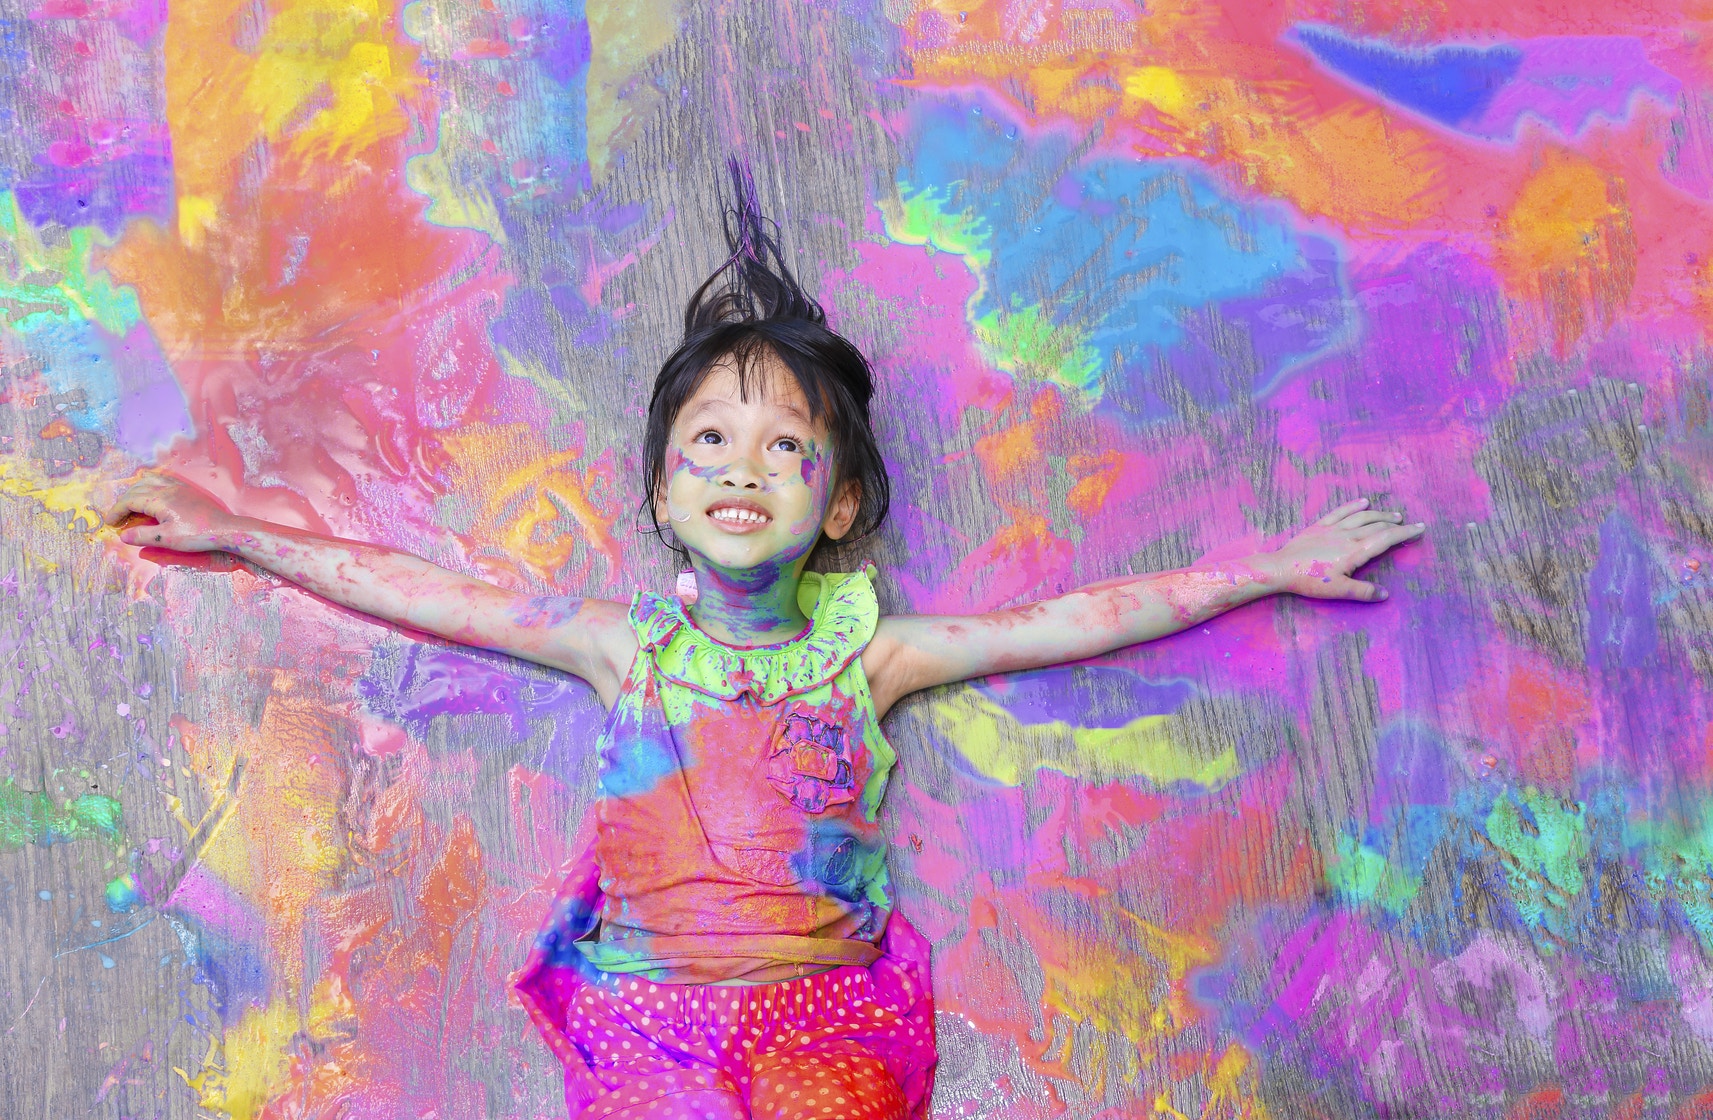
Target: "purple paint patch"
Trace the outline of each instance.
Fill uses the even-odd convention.
[[[1659,641],[1648,576],[1651,561],[1631,522],[1621,513],[1614,510],[1600,527],[1600,553],[1588,580],[1588,663],[1609,668],[1641,669],[1655,660]]]
[[[152,216],[167,221],[172,209],[172,163],[165,135],[137,142],[131,152],[105,160],[93,158],[56,167],[46,155],[38,158],[37,168],[14,186],[20,211],[32,225],[95,226],[113,237],[132,216]],[[54,146],[64,158],[72,149]]]
[[[1076,726],[1084,728],[1120,728],[1142,716],[1172,714],[1196,694],[1194,685],[1189,680],[1150,681],[1127,669],[1093,666],[1077,670],[1057,669],[1009,674],[990,678],[974,686],[976,690],[1006,710],[1014,718],[1025,724],[1044,724],[1067,719],[1067,695],[1088,695],[1094,702],[1080,706],[1074,717]]]
[[[1521,119],[1528,114],[1545,121],[1566,138],[1575,139],[1596,114],[1619,122],[1627,117],[1633,96],[1644,93],[1651,94],[1668,106],[1674,103],[1682,86],[1679,80],[1649,62],[1645,43],[1638,38],[1611,36],[1533,38],[1518,44],[1524,56],[1513,77],[1498,91],[1482,115],[1459,129],[1484,139],[1514,140]]]
[[[114,423],[114,440],[119,447],[135,459],[152,462],[157,450],[177,438],[194,438],[195,429],[182,392],[152,334],[144,324],[138,324],[127,334],[118,348],[124,357],[113,364],[120,382],[117,412]]]

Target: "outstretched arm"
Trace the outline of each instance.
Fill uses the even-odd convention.
[[[910,692],[959,680],[1074,661],[1165,636],[1263,596],[1284,592],[1313,597],[1377,601],[1387,596],[1379,586],[1350,578],[1353,571],[1396,545],[1421,536],[1423,524],[1403,524],[1401,513],[1368,510],[1365,498],[1338,507],[1275,551],[1259,553],[1242,561],[1212,563],[1179,570],[1123,577],[1089,585],[1055,598],[974,616],[890,616],[883,618],[861,660],[879,713]]]
[[[637,646],[620,603],[560,596],[530,596],[512,592],[385,547],[343,540],[233,515],[212,495],[179,478],[151,473],[129,488],[104,514],[110,525],[141,516],[154,522],[130,524],[118,534],[124,543],[187,552],[228,551],[345,607],[459,643],[491,649],[566,671],[586,679],[609,707]]]

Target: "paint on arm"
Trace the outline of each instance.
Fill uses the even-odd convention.
[[[862,661],[880,712],[911,691],[993,673],[1018,671],[1079,660],[1171,634],[1279,590],[1276,581],[1248,563],[1228,561],[1099,582],[1055,598],[972,616],[893,616],[883,619]]]
[[[220,547],[336,603],[387,622],[412,628],[458,643],[491,649],[572,673],[590,682],[606,701],[616,690],[618,676],[634,652],[623,604],[564,596],[525,596],[438,566],[419,557],[380,546],[332,538],[240,517],[221,535]]]

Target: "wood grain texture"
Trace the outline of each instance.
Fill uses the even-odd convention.
[[[935,943],[940,1117],[1699,1117],[1713,1105],[1713,708],[1707,261],[1713,257],[1707,68],[1688,17],[1582,12],[1099,3],[423,0],[401,9],[316,1],[52,4],[4,16],[0,145],[0,726],[0,1117],[537,1117],[563,1114],[559,1069],[507,989],[583,833],[601,712],[576,680],[382,627],[233,562],[187,565],[119,546],[88,517],[99,487],[150,464],[185,472],[246,512],[406,549],[509,586],[614,597],[672,585],[671,557],[637,522],[640,431],[655,370],[678,336],[684,299],[720,259],[718,167],[744,155],[801,277],[875,364],[895,514],[877,537],[819,558],[832,570],[874,559],[887,611],[973,611],[1267,542],[1357,494],[1429,523],[1428,537],[1364,572],[1393,592],[1382,606],[1271,599],[1164,642],[1075,667],[940,689],[901,702],[886,724],[902,762],[885,810],[898,905]]]

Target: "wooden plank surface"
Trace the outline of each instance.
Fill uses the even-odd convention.
[[[637,522],[640,429],[654,372],[677,338],[684,299],[719,258],[718,166],[744,155],[800,274],[878,371],[878,427],[897,496],[885,530],[822,564],[878,563],[888,611],[970,611],[1263,546],[1352,495],[1427,522],[1427,538],[1372,566],[1386,604],[1268,600],[1158,644],[1082,665],[913,696],[886,721],[902,760],[885,811],[898,904],[933,941],[941,1065],[934,1117],[1701,1116],[1713,1089],[1713,833],[1709,834],[1712,525],[1707,328],[1713,163],[1698,24],[1601,10],[1076,3],[424,0],[399,8],[317,0],[53,3],[4,17],[0,226],[0,878],[0,1117],[533,1117],[563,1114],[557,1066],[506,989],[579,841],[601,712],[576,680],[381,627],[228,561],[187,566],[120,546],[89,517],[101,486],[152,463],[183,471],[246,512],[402,548],[506,585],[616,597],[672,584],[671,556]]]

